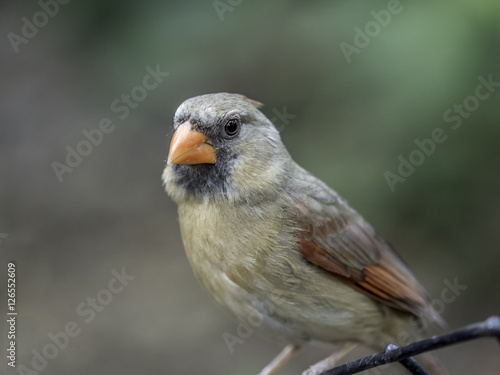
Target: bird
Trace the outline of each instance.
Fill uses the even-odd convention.
[[[180,229],[183,245],[195,277],[217,305],[238,322],[258,321],[258,332],[283,344],[285,348],[261,371],[259,375],[275,375],[303,346],[319,342],[333,344],[336,348],[331,356],[307,368],[302,374],[315,375],[334,367],[344,355],[361,344],[380,351],[390,344],[409,343],[423,338],[428,324],[442,324],[443,320],[432,306],[427,293],[393,249],[342,197],[322,181],[301,167],[294,161],[281,140],[279,131],[260,109],[262,104],[243,95],[230,93],[215,93],[197,96],[186,100],[176,110],[173,121],[173,134],[162,179],[167,194],[177,203]],[[446,371],[433,354],[425,353],[422,362],[436,373],[445,375]]]

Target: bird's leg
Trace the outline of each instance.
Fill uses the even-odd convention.
[[[273,375],[277,373],[293,356],[300,348],[300,346],[292,344],[289,344],[258,374],[261,375]]]
[[[301,374],[304,375],[318,375],[325,371],[330,369],[336,366],[337,362],[341,360],[342,358],[356,347],[358,346],[358,343],[348,342],[343,345],[331,355],[325,359],[313,365],[308,369]]]

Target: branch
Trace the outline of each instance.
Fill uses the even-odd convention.
[[[392,344],[387,347],[384,352],[371,355],[337,367],[322,373],[322,375],[348,375],[357,373],[389,363],[398,362],[408,369],[413,375],[430,375],[425,369],[412,358],[412,356],[444,347],[484,337],[496,337],[500,344],[500,317],[494,316],[483,322],[473,324],[447,334],[439,335],[401,347]]]

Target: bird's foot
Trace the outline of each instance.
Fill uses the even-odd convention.
[[[302,371],[302,375],[319,375],[324,372],[335,367],[337,362],[348,353],[355,348],[359,344],[348,342],[342,346],[330,356],[323,360],[313,365],[303,372]]]
[[[267,365],[258,375],[275,375],[293,356],[300,348],[300,346],[291,344],[285,347],[279,355],[274,358],[272,362]]]
[[[318,366],[318,364],[314,364],[316,365],[313,365],[306,370],[302,372],[302,375],[319,375],[325,371],[330,369],[332,367],[328,366]]]

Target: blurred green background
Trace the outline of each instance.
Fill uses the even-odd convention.
[[[0,8],[1,42],[0,228],[1,306],[6,307],[6,262],[16,261],[18,281],[18,365],[32,366],[33,350],[41,352],[50,341],[49,334],[63,331],[66,323],[74,320],[82,331],[38,373],[52,374],[256,374],[282,347],[252,334],[230,352],[221,336],[226,332],[236,335],[237,325],[216,308],[194,278],[182,248],[175,205],[163,191],[160,179],[170,140],[171,119],[178,105],[189,97],[212,92],[236,92],[265,103],[264,114],[273,119],[294,159],[339,192],[394,245],[433,297],[439,300],[448,280],[467,286],[453,302],[443,304],[450,330],[500,313],[500,109],[500,87],[481,88],[484,99],[472,99],[482,78],[500,82],[500,14],[498,1],[399,2],[396,13],[387,13],[390,2],[326,1],[322,2],[276,1],[266,3],[234,0],[181,2],[70,1],[44,20],[39,2],[3,2]],[[491,340],[480,340],[438,352],[452,374],[498,374],[498,344]],[[397,173],[399,154],[407,159],[418,141],[430,137],[435,128],[442,128],[447,137],[406,180],[389,188],[384,172]],[[97,128],[104,117],[113,121],[114,129],[59,182],[52,162],[65,163],[67,151],[86,139],[82,132]],[[89,297],[104,296],[114,270],[123,270],[135,278],[87,323],[77,310]],[[282,372],[294,375],[328,354],[331,348],[305,349]],[[122,120],[111,104],[133,90],[136,95],[147,94]],[[139,89],[148,67],[156,68],[170,74],[150,92]],[[463,102],[472,110],[459,117],[462,125],[455,130],[442,116]],[[21,41],[24,19],[41,24],[36,35]],[[18,374],[6,366],[2,353],[0,373]],[[347,58],[340,45],[359,48]],[[350,355],[349,360],[371,352],[366,348]],[[2,325],[0,343],[6,344],[6,326]],[[367,39],[357,35],[357,28],[372,35]],[[289,116],[285,121],[277,115],[285,109]]]

